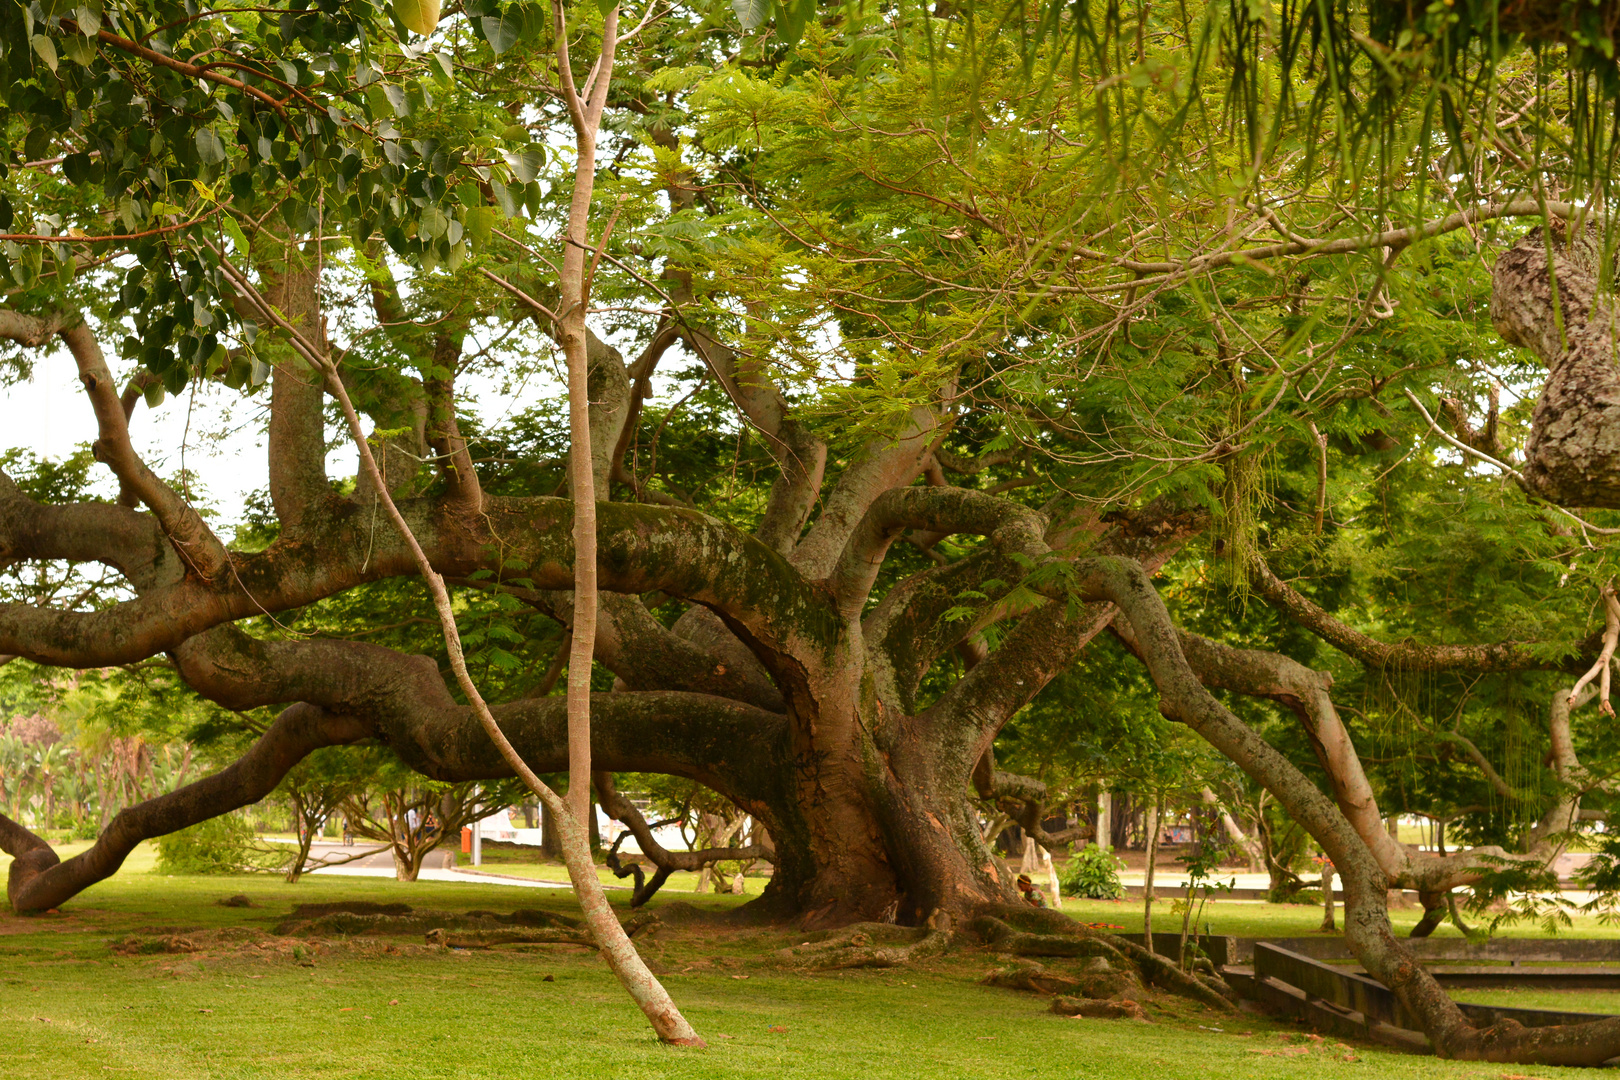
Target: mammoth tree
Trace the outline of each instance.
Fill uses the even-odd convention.
[[[1580,220],[1579,207],[1523,194],[1507,174],[1479,178],[1467,205],[1435,212],[1422,195],[1355,206],[1286,146],[1222,158],[1217,124],[1176,79],[1131,100],[1126,79],[1052,89],[1012,61],[1013,32],[941,17],[952,48],[970,44],[1003,66],[942,87],[927,67],[932,28],[850,16],[815,27],[792,55],[684,7],[625,36],[595,179],[595,240],[578,228],[579,187],[548,147],[575,122],[567,94],[593,83],[524,6],[470,5],[434,38],[434,52],[380,34],[370,5],[232,23],[163,10],[118,13],[115,30],[30,10],[27,40],[8,27],[15,151],[3,210],[17,291],[0,316],[17,367],[72,365],[117,496],[66,499],[0,474],[0,555],[12,567],[101,564],[120,582],[74,603],[13,594],[0,606],[0,654],[65,668],[165,663],[198,696],[232,712],[277,709],[262,738],[224,770],[120,812],[88,851],[69,859],[1,816],[0,846],[13,856],[7,894],[17,910],[50,909],[113,872],[136,844],[268,795],[292,767],[317,748],[379,742],[423,775],[449,783],[510,776],[462,670],[451,679],[435,642],[397,646],[322,632],[321,620],[345,600],[425,577],[454,591],[453,621],[488,599],[555,626],[542,654],[554,662],[541,685],[514,685],[487,710],[526,769],[559,773],[570,764],[568,705],[549,693],[562,671],[563,641],[594,640],[588,659],[608,674],[591,698],[590,765],[600,772],[654,772],[705,784],[768,827],[776,872],[761,904],[809,923],[963,917],[1014,896],[975,812],[988,803],[1060,844],[1043,830],[1045,786],[995,766],[996,736],[1105,629],[1140,657],[1160,710],[1242,768],[1322,844],[1343,879],[1348,939],[1448,1055],[1547,1062],[1598,1062],[1620,1050],[1620,1023],[1529,1030],[1475,1029],[1391,932],[1386,889],[1414,885],[1431,897],[1478,877],[1487,858],[1545,856],[1600,785],[1579,765],[1566,709],[1554,709],[1550,734],[1562,790],[1523,852],[1411,853],[1393,842],[1326,677],[1275,651],[1236,646],[1180,627],[1154,580],[1181,559],[1367,664],[1417,671],[1580,670],[1593,662],[1606,692],[1613,637],[1590,646],[1575,619],[1549,620],[1536,641],[1385,646],[1271,573],[1264,469],[1305,447],[1313,492],[1289,511],[1303,550],[1355,542],[1350,497],[1376,491],[1407,456],[1437,490],[1475,494],[1479,478],[1447,472],[1424,398],[1451,400],[1452,444],[1503,463],[1465,419],[1485,380],[1457,374],[1486,347],[1481,252],[1514,217]],[[192,500],[185,478],[166,478],[135,449],[140,405],[168,391],[248,392],[264,403],[267,509],[252,543],[221,536]],[[1496,267],[1510,341],[1601,343],[1606,309],[1595,293],[1536,284],[1571,247],[1519,244]],[[472,406],[500,364],[540,381],[553,349],[585,362],[589,441],[492,424]],[[1591,525],[1511,493],[1491,492],[1492,514],[1553,544]],[[1276,703],[1298,719],[1314,763],[1290,758],[1240,717],[1241,699]],[[1189,41],[1187,14],[1143,13],[1137,60],[1169,72]],[[327,417],[336,402],[368,426],[365,455],[377,468],[329,475]],[[576,501],[596,510],[594,639],[577,605]],[[1164,136],[1094,125],[1099,101],[1132,106]],[[1593,548],[1553,552],[1582,586],[1600,587]],[[687,868],[764,852],[737,848],[649,855]],[[725,438],[691,430],[677,415],[689,400]],[[592,680],[586,656],[568,663],[576,703]],[[701,494],[704,478],[750,469],[751,479]],[[608,774],[603,801],[637,826]]]

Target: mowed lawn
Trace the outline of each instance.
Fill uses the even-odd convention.
[[[430,950],[417,938],[257,947],[294,904],[363,899],[458,911],[573,907],[568,893],[493,885],[311,877],[293,887],[269,877],[165,877],[151,872],[149,855],[139,851],[121,874],[81,894],[57,915],[0,919],[0,1077],[269,1078],[652,1078],[770,1077],[848,1080],[1035,1077],[1069,1080],[1278,1077],[1475,1077],[1580,1075],[1574,1070],[1505,1068],[1410,1057],[1312,1036],[1296,1027],[1250,1016],[1220,1015],[1175,999],[1149,1023],[1060,1019],[1034,995],[983,987],[976,980],[996,962],[991,953],[969,947],[917,968],[805,974],[784,968],[774,951],[797,940],[791,930],[666,926],[644,950],[710,1048],[680,1051],[660,1046],[593,952],[563,945],[480,951]],[[121,955],[110,947],[128,936],[245,927],[198,953]],[[1308,932],[1321,915],[1310,908],[1268,909],[1244,917],[1272,934]],[[1077,905],[1081,919],[1129,925],[1132,905]],[[741,899],[674,893],[653,902],[729,906]],[[216,901],[238,893],[252,898],[253,908],[222,907]]]

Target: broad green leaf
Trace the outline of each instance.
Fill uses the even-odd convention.
[[[522,28],[521,18],[514,10],[497,17],[485,17],[480,20],[480,26],[494,53],[498,56],[510,49],[519,39]]]
[[[744,30],[751,33],[764,23],[769,16],[773,5],[772,0],[731,0],[731,6]]]
[[[435,239],[445,234],[449,224],[449,220],[442,210],[434,206],[429,206],[422,210],[419,221],[419,234],[426,239]]]
[[[54,74],[58,70],[59,62],[56,47],[50,38],[42,34],[35,34],[31,40],[33,49]]]
[[[223,141],[211,128],[200,128],[195,133],[194,140],[201,160],[206,164],[218,164],[224,162],[227,158],[227,149]]]
[[[545,164],[544,152],[537,150],[530,150],[519,153],[502,151],[502,156],[513,172],[514,177],[521,183],[526,184],[534,181]]]
[[[403,117],[409,115],[410,109],[408,95],[403,87],[393,84],[382,84],[381,89],[395,116]]]
[[[491,180],[490,185],[497,205],[504,216],[510,218],[518,216],[521,209],[520,203],[509,186],[498,180]]]
[[[801,39],[808,21],[814,14],[817,0],[780,0],[777,6],[777,19],[776,23],[777,35],[782,41],[790,46],[796,44]]]
[[[495,220],[496,208],[485,206],[467,208],[464,214],[466,234],[473,251],[480,252],[491,236]]]
[[[76,35],[72,35],[62,38],[62,50],[70,61],[82,67],[88,67],[94,59],[97,53],[96,46],[84,37]]]

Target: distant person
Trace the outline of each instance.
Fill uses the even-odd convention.
[[[1032,907],[1043,908],[1047,906],[1044,894],[1034,883],[1030,876],[1022,873],[1015,881],[1024,901]]]
[[[351,820],[345,816],[343,824],[343,831],[342,838],[344,846],[353,846],[354,842],[354,834]]]

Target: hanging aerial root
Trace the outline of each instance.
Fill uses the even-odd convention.
[[[837,931],[814,934],[801,945],[778,951],[778,957],[793,966],[807,970],[832,970],[867,967],[884,968],[899,966],[942,954],[952,941],[950,930],[925,927],[910,928],[881,923],[859,923]]]

